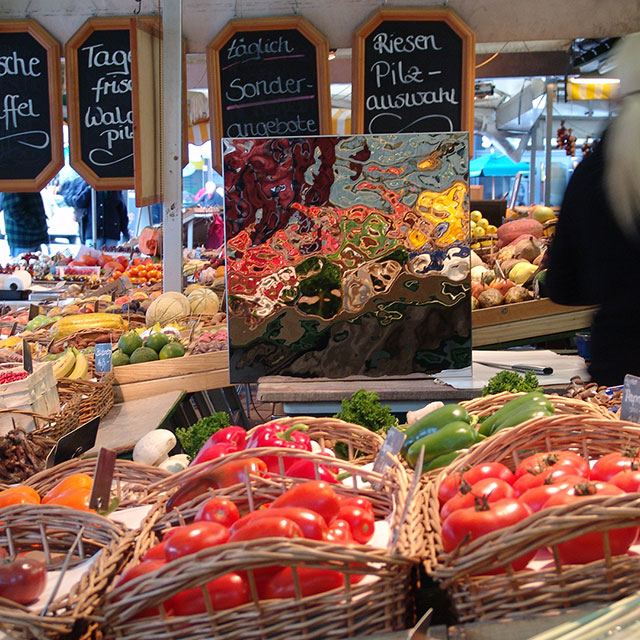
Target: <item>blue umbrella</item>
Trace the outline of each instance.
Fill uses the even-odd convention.
[[[529,172],[529,163],[525,162],[520,162],[516,163],[506,156],[500,154],[490,153],[470,160],[470,177],[474,178],[481,176],[493,177],[498,176],[514,176],[519,172]]]

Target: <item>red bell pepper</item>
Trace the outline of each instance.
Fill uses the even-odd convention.
[[[258,458],[253,457],[242,459],[232,460],[221,464],[214,469],[203,473],[186,482],[168,499],[166,510],[170,510],[188,502],[211,489],[218,489],[245,482],[246,474],[263,475],[268,471],[265,462]]]
[[[204,462],[216,459],[237,451],[238,449],[237,445],[231,442],[218,443],[206,444],[200,449],[195,458],[191,461],[189,466],[193,466]]]
[[[229,442],[235,444],[238,450],[244,448],[246,440],[247,433],[245,429],[239,426],[232,425],[216,432],[208,439],[213,443],[224,443]],[[206,442],[204,446],[208,445]]]
[[[296,424],[287,428],[277,423],[273,423],[256,427],[252,432],[245,444],[245,449],[261,447],[275,447],[293,451],[311,451],[311,441],[304,431],[308,430],[305,424]],[[280,473],[279,457],[275,455],[266,455],[261,457],[267,465],[268,472]],[[282,457],[285,472],[296,461],[296,457]]]
[[[318,464],[318,476],[316,476],[316,466],[313,461],[306,459],[298,459],[286,469],[286,474],[288,477],[309,479],[314,480],[318,479],[333,484],[337,484],[337,480],[335,476],[326,466]]]

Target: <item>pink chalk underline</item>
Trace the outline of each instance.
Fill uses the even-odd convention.
[[[316,96],[313,95],[306,95],[308,96],[303,96],[288,98],[255,102],[250,103],[246,103],[239,105],[233,105],[226,107],[226,110],[230,110],[256,106],[261,106],[269,104],[273,104],[285,102],[296,101],[312,99]]]
[[[304,54],[293,54],[295,55],[282,56],[263,58],[263,60],[275,60],[291,58],[299,58],[304,57]],[[230,64],[222,68],[223,72],[230,68],[239,64],[243,64],[245,62],[251,62],[256,60],[254,58],[249,60],[239,61]]]

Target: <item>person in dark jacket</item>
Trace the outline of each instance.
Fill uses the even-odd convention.
[[[555,234],[549,250],[546,281],[549,295],[554,302],[566,305],[600,305],[592,323],[589,372],[593,381],[608,386],[623,384],[625,374],[640,375],[640,333],[638,321],[638,301],[640,297],[640,279],[638,275],[640,260],[640,64],[640,33],[628,35],[617,47],[614,58],[617,62],[616,74],[620,79],[620,110],[618,116],[611,122],[600,143],[576,168],[568,184],[561,207]]]
[[[122,191],[96,191],[97,225],[97,243],[95,248],[100,248],[104,246],[117,246],[121,240],[121,233],[125,241],[129,239],[127,206]],[[91,204],[91,188],[86,184],[73,198],[73,204],[75,208],[84,212],[82,216],[82,237],[85,242],[93,239],[92,227]]]
[[[5,231],[10,250],[11,256],[16,257],[22,253],[41,251],[41,245],[49,243],[47,220],[42,197],[39,192],[30,192],[28,193],[1,193],[0,207],[4,212]]]

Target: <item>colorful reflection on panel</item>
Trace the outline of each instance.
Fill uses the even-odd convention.
[[[232,383],[253,381],[264,375],[341,378],[351,375],[405,375],[416,372],[435,373],[444,369],[468,367],[471,362],[471,326],[469,270],[468,151],[466,133],[355,135],[346,137],[224,139],[224,162],[228,308],[230,347],[230,374]]]

